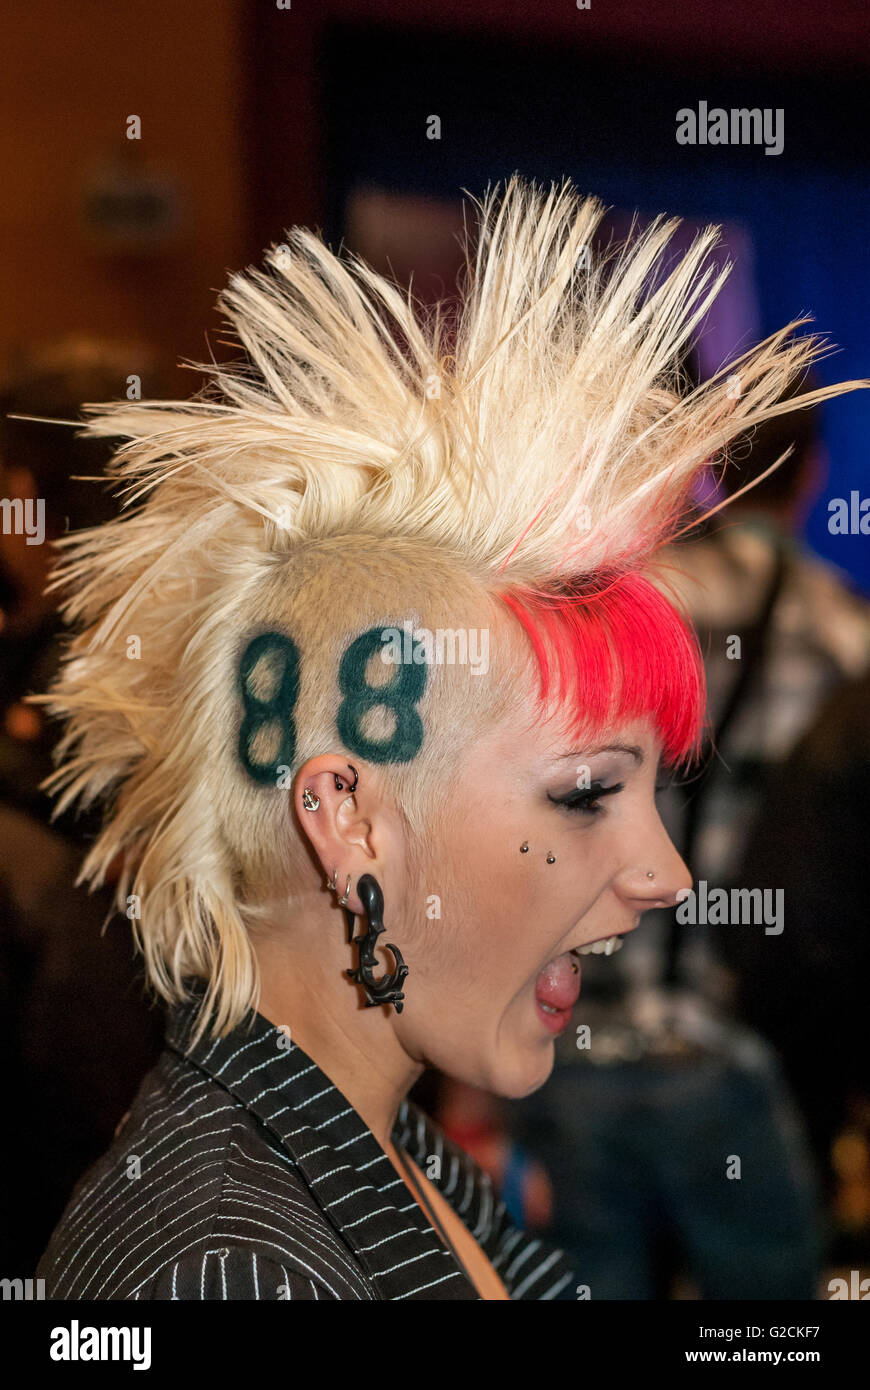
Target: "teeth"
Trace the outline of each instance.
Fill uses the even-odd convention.
[[[585,945],[575,949],[577,955],[596,954],[604,954],[608,956],[622,948],[622,936],[615,935]]]

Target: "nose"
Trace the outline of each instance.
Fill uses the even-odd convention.
[[[680,896],[693,887],[692,875],[660,821],[658,819],[658,833],[644,839],[642,846],[635,849],[620,876],[618,892],[635,911],[643,912],[656,908],[670,908],[676,904]]]

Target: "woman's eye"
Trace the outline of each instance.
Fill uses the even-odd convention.
[[[591,815],[600,814],[604,809],[600,804],[601,798],[621,792],[624,785],[620,783],[607,786],[597,783],[593,783],[587,788],[578,789],[563,797],[553,797],[548,792],[548,798],[552,803],[560,806],[570,811],[576,811],[582,814]]]

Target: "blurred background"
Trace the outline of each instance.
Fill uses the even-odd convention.
[[[758,338],[807,313],[837,349],[817,366],[818,383],[870,375],[870,190],[866,111],[870,40],[865,0],[791,0],[691,0],[663,7],[629,0],[439,0],[185,0],[80,0],[76,6],[6,0],[0,132],[5,190],[0,223],[0,1031],[22,1121],[0,1157],[0,1273],[31,1271],[78,1175],[105,1147],[161,1041],[161,1020],[145,1001],[126,921],[73,885],[93,825],[83,818],[55,820],[38,784],[50,769],[56,730],[23,696],[44,688],[59,657],[60,623],[45,584],[53,538],[111,515],[116,503],[98,483],[105,447],[13,416],[74,420],[83,401],[193,393],[201,381],[188,363],[227,354],[214,299],[231,271],[254,262],[294,224],[314,225],[429,301],[456,294],[464,197],[516,172],[543,182],[567,176],[610,207],[603,240],[663,211],[686,219],[681,239],[716,221],[735,269],[684,366],[702,381]],[[693,613],[708,664],[711,732],[702,768],[662,794],[662,812],[698,881],[784,892],[784,931],[768,935],[759,922],[686,926],[660,913],[610,961],[588,956],[576,1020],[592,1037],[563,1036],[552,1081],[526,1103],[502,1103],[427,1075],[417,1094],[498,1179],[514,1215],[573,1249],[594,1298],[852,1298],[870,1271],[870,1091],[865,1034],[868,900],[862,877],[870,828],[870,399],[859,391],[736,443],[724,482],[710,481],[710,497],[733,491],[792,446],[793,456],[769,481],[667,556],[667,577]],[[677,143],[678,112],[701,107],[778,112],[783,145]]]

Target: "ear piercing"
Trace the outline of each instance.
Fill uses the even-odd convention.
[[[320,805],[320,798],[314,794],[310,788],[304,788],[302,798],[303,804],[306,810],[316,811]],[[343,896],[337,899],[339,905],[344,906],[349,899],[352,879],[348,874],[346,886]],[[337,884],[338,872],[337,867],[333,873],[332,880],[326,879],[325,886],[329,891],[337,892]],[[358,784],[359,774],[352,764],[347,763],[354,775],[354,781],[352,785],[348,785],[347,789],[350,794],[354,793]],[[345,785],[338,774],[333,773],[336,790],[341,791],[345,789]]]
[[[524,841],[520,847],[520,853],[524,854],[529,852],[529,845],[527,841]],[[546,862],[551,864],[555,862],[555,857],[550,850],[546,858]]]
[[[336,892],[337,886],[338,870],[335,868],[331,881],[327,878],[324,885],[331,891]],[[338,899],[339,905],[343,905],[349,900],[351,881],[351,876],[348,875],[345,891],[342,897]]]
[[[309,788],[304,788],[302,797],[303,805],[306,810],[315,811],[320,807],[320,798]],[[353,785],[347,788],[350,794],[354,793],[358,784],[358,773],[352,764],[347,763],[355,775]],[[338,774],[333,774],[336,790],[341,791],[345,789],[345,785]]]

